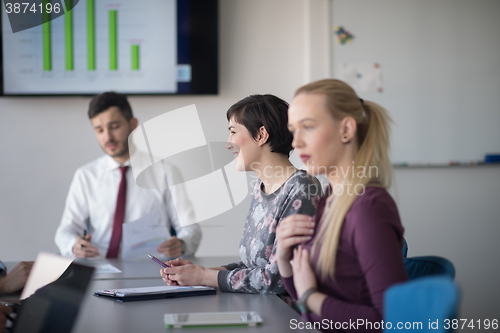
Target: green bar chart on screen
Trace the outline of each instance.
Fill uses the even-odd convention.
[[[110,10],[109,13],[109,70],[118,70],[118,56],[117,25],[117,10]]]
[[[178,88],[178,42],[176,0],[148,0],[148,5],[136,0],[41,0],[35,5],[22,5],[21,10],[37,10],[39,25],[14,33],[2,33],[1,39],[2,47],[3,75],[9,78],[4,91],[14,95],[28,91],[34,95],[52,92],[56,94],[78,94],[84,91],[87,95],[114,89],[122,91],[144,93],[176,92]],[[8,22],[9,18],[8,13],[1,11],[2,22]]]
[[[90,72],[96,70],[95,39],[95,7],[94,0],[87,0],[87,68]]]
[[[132,62],[131,67],[132,65],[132,70],[138,70],[140,69],[139,60],[139,52],[140,48],[139,45],[135,44],[131,46]]]
[[[52,71],[51,46],[51,30],[50,13],[46,11],[43,11],[43,22],[42,27],[43,33],[43,71]],[[45,0],[43,2],[44,8],[51,1]]]
[[[74,71],[74,60],[73,29],[73,12],[74,11],[70,10],[65,12],[65,41],[66,71]],[[72,8],[72,0],[65,0],[66,8]]]

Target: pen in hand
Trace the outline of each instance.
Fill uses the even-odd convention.
[[[83,239],[85,240],[86,239],[87,231],[88,230],[84,229]],[[83,250],[84,245],[82,243],[81,246],[80,250]]]
[[[149,257],[154,261],[160,265],[165,268],[169,267],[171,267],[161,261],[159,259],[152,255],[148,254]]]

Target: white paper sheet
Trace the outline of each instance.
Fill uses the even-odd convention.
[[[95,274],[118,273],[121,273],[122,271],[116,267],[110,264],[101,264],[99,265],[95,265]]]
[[[174,292],[189,289],[198,289],[201,287],[197,286],[157,286],[153,287],[149,287],[129,288],[125,288],[117,289],[114,291],[118,294],[126,295],[137,294],[157,293],[164,292]]]
[[[158,246],[170,238],[170,234],[165,224],[161,223],[159,212],[154,212],[154,211],[135,221],[123,224],[122,252],[122,256],[124,260],[145,258],[148,253],[157,253]]]

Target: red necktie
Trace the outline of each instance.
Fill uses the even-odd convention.
[[[126,198],[126,192],[127,188],[126,173],[128,166],[124,166],[120,168],[122,176],[119,188],[113,224],[113,230],[111,239],[106,258],[117,258],[119,250],[122,232],[122,225],[124,221]]]

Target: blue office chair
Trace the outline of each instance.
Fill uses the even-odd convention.
[[[444,258],[436,256],[425,256],[419,257],[407,258],[408,249],[408,245],[407,241],[403,237],[403,248],[402,250],[403,258],[409,281],[421,277],[433,275],[445,275],[454,280],[455,274],[455,270],[453,264],[448,260]]]
[[[419,257],[404,258],[404,262],[408,277],[409,280],[432,275],[445,275],[453,280],[455,277],[455,269],[453,264],[448,260],[444,258],[436,256],[423,256]]]
[[[407,258],[408,249],[408,245],[406,240],[405,239],[404,237],[403,239],[403,248],[402,250],[403,258]]]
[[[385,293],[384,306],[385,317],[384,320],[384,332],[391,332],[396,329],[418,332],[430,332],[434,333],[451,332],[452,321],[456,316],[459,300],[459,292],[457,287],[453,281],[446,277],[441,276],[439,277],[427,277],[395,285],[389,288]],[[445,319],[449,319],[451,325],[447,325]],[[451,329],[444,329],[448,326]]]

